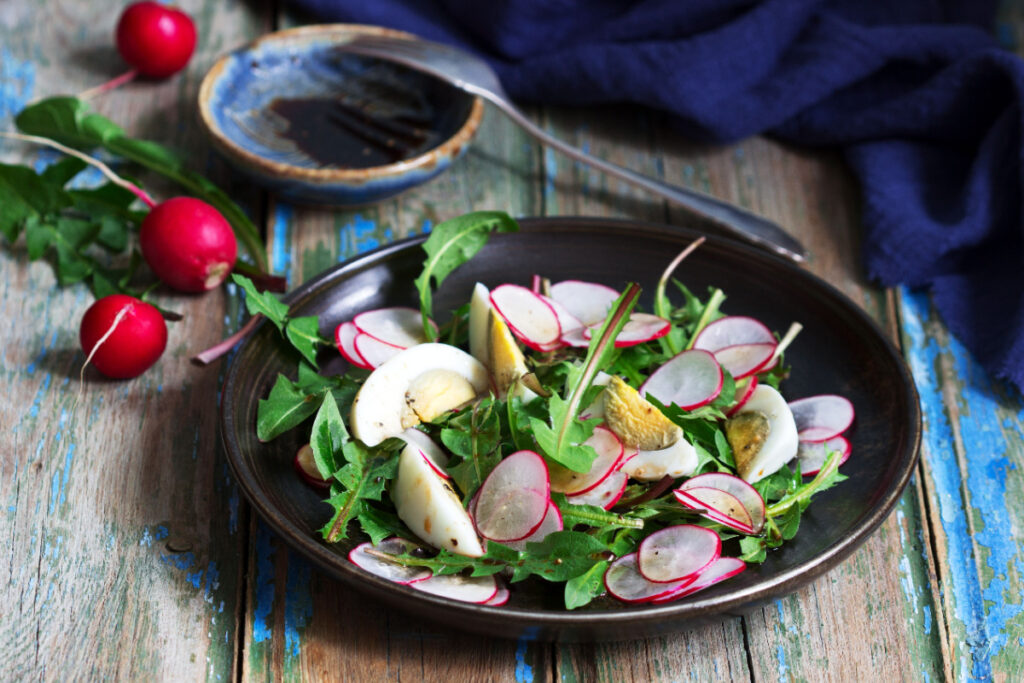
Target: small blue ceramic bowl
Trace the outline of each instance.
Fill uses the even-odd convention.
[[[302,27],[275,32],[221,58],[206,75],[199,90],[200,119],[215,146],[236,168],[288,200],[304,203],[335,205],[359,205],[384,199],[435,177],[465,152],[482,119],[483,101],[437,79],[396,64],[339,51],[337,46],[354,33],[408,35],[374,26],[337,24]]]

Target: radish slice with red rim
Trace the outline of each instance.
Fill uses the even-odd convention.
[[[702,516],[728,527],[746,534],[753,534],[752,521],[750,515],[735,496],[724,491],[705,487],[697,487],[686,491],[676,490],[674,494],[677,500],[685,507],[700,512]]]
[[[590,505],[609,510],[621,499],[629,478],[624,471],[614,471],[597,486],[584,493],[567,498],[569,503],[575,505]]]
[[[538,274],[533,274],[531,280],[531,290],[535,293],[542,294],[542,290],[543,278]]]
[[[589,328],[583,327],[563,331],[561,338],[561,342],[565,345],[574,348],[587,348],[590,343],[590,337],[587,335]]]
[[[514,335],[535,350],[551,350],[552,345],[560,345],[561,328],[556,312],[543,296],[535,293],[529,289],[518,285],[504,284],[491,291],[490,298],[491,304],[506,322]]]
[[[541,456],[532,451],[520,450],[502,459],[481,485],[475,506],[475,522],[479,533],[486,538],[499,542],[522,540],[536,531],[545,518],[550,500],[550,494],[547,465]]]
[[[539,527],[530,535],[523,539],[515,541],[507,541],[505,545],[519,551],[525,551],[527,543],[543,541],[548,534],[564,529],[562,516],[560,511],[554,503],[549,500],[547,511],[543,520]]]
[[[840,455],[839,465],[845,463],[849,458],[851,451],[851,445],[845,437],[837,436],[822,442],[799,441],[797,457],[799,462],[802,475],[807,476],[816,475],[824,464],[828,451],[838,451]]]
[[[546,296],[540,295],[543,299],[552,309],[555,313],[558,320],[561,332],[560,339],[563,343],[568,343],[566,340],[567,337],[571,339],[583,335],[586,326],[580,321],[559,302]],[[585,341],[584,345],[590,343]]]
[[[382,342],[395,346],[406,348],[427,341],[424,333],[422,316],[420,310],[407,307],[391,307],[370,310],[357,314],[352,321],[360,331]],[[431,322],[436,335],[437,327]]]
[[[691,348],[707,350],[713,352],[731,346],[743,344],[770,343],[775,345],[776,339],[771,330],[761,322],[753,318],[744,316],[726,316],[710,323],[699,333]]]
[[[495,594],[492,598],[481,604],[489,606],[501,606],[506,604],[510,597],[510,592],[509,588],[503,585],[499,585]]]
[[[751,375],[737,382],[735,396],[736,396],[734,405],[726,412],[726,416],[730,417],[739,411],[747,402],[750,399],[758,385],[759,381],[757,375]]]
[[[575,280],[568,280],[551,285],[550,296],[561,304],[577,319],[585,326],[597,325],[603,322],[620,293],[614,289],[600,284]]]
[[[298,449],[293,463],[296,470],[305,482],[319,489],[329,489],[330,483],[322,478],[316,465],[312,448],[308,443]]]
[[[357,353],[373,370],[379,367],[396,355],[405,349],[379,340],[367,334],[360,332],[354,337],[354,346]]]
[[[561,466],[552,467],[550,473],[552,490],[572,496],[582,494],[598,486],[619,466],[624,450],[621,441],[611,430],[600,426],[595,428],[593,434],[583,443],[594,449],[598,453],[587,473],[576,472]]]
[[[657,339],[667,335],[671,328],[670,322],[658,316],[644,313],[632,313],[614,341],[615,347],[622,348],[636,345]],[[582,333],[584,338],[589,341],[598,330],[597,326],[585,328]]]
[[[358,545],[348,554],[348,559],[354,564],[374,575],[399,584],[409,584],[428,579],[432,576],[432,570],[422,567],[404,566],[386,561],[365,552],[370,549],[391,555],[400,555],[410,553],[419,546],[410,540],[396,537],[383,540],[377,547],[368,542]]]
[[[760,533],[765,521],[765,503],[762,497],[753,486],[736,476],[725,473],[706,473],[688,480],[677,490],[686,491],[692,488],[707,487],[721,490],[734,496],[746,510],[750,517],[753,533]]]
[[[724,377],[721,367],[710,352],[702,350],[686,350],[675,356],[660,367],[640,386],[639,393],[643,396],[652,396],[666,406],[674,404],[685,410],[691,410],[712,402],[721,393]]]
[[[674,444],[664,449],[650,451],[638,450],[635,456],[624,462],[620,467],[630,477],[639,481],[657,481],[668,475],[674,478],[691,475],[699,464],[699,457],[694,447],[682,437]]]
[[[342,356],[351,364],[366,369],[373,369],[359,354],[354,345],[355,337],[360,333],[355,324],[349,321],[339,324],[335,331],[335,342],[338,349]]]
[[[842,396],[828,394],[809,397],[793,401],[788,404],[795,420],[800,441],[825,441],[839,435],[851,426],[855,416],[855,412],[852,403]]]
[[[451,575],[434,575],[429,578],[409,584],[414,589],[431,594],[467,603],[483,604],[494,598],[498,591],[498,583],[494,576],[467,577],[457,574]]]
[[[714,352],[715,358],[725,370],[729,371],[734,378],[738,380],[759,372],[772,357],[776,347],[775,343],[757,343],[755,344],[743,344],[725,347]]]
[[[658,583],[647,580],[640,572],[637,566],[637,553],[631,553],[616,560],[610,564],[604,575],[604,584],[609,593],[614,597],[624,602],[631,603],[640,603],[647,602],[672,593],[684,586],[688,582]]]
[[[721,541],[717,533],[708,528],[688,524],[667,527],[651,534],[640,543],[637,552],[637,569],[646,580],[658,583],[674,583],[693,580],[703,570],[720,557]]]
[[[737,558],[729,557],[720,557],[710,566],[706,569],[691,583],[683,586],[671,594],[652,599],[652,604],[661,604],[673,601],[693,594],[710,586],[742,573],[746,569],[746,564]]]
[[[426,434],[414,428],[409,428],[397,437],[410,444],[418,449],[423,458],[435,473],[444,479],[451,479],[446,469],[449,459],[448,455]]]

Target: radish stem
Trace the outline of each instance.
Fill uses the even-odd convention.
[[[797,322],[793,322],[786,333],[777,345],[774,352],[765,365],[767,367],[773,366],[778,359],[793,341],[802,329],[802,325]]]
[[[98,95],[118,87],[135,79],[140,74],[136,69],[132,69],[102,84],[86,90],[76,96],[78,100],[86,101]]]
[[[68,155],[76,158],[98,169],[111,182],[129,191],[141,200],[151,209],[156,206],[156,202],[143,190],[136,185],[122,178],[101,161],[84,153],[45,137],[7,132],[0,132],[0,137],[10,138],[42,145],[56,149]]]
[[[665,294],[666,285],[672,274],[682,261],[704,242],[706,238],[701,236],[681,251],[664,271],[658,282],[655,293],[655,314],[668,320],[671,312],[668,308],[668,300]],[[670,336],[661,340],[662,347],[671,355],[676,355],[682,350],[675,347]]]
[[[837,470],[842,459],[839,451],[831,450],[823,466],[813,480],[798,490],[799,492],[766,508],[766,514],[769,518],[777,516],[786,511],[794,505],[810,498]]]
[[[716,288],[713,292],[708,302],[686,347],[687,350],[692,349],[695,342],[701,331],[710,323],[713,316],[718,313],[719,308],[726,297],[721,289]]]
[[[206,366],[219,358],[228,352],[243,339],[251,333],[263,316],[259,313],[251,317],[238,331],[219,343],[197,354],[191,359],[194,364],[202,366]]]

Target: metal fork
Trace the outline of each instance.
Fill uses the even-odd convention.
[[[531,121],[513,104],[491,67],[484,61],[465,51],[446,45],[414,38],[353,34],[351,39],[339,41],[339,50],[399,63],[434,76],[492,103],[535,138],[568,156],[682,206],[710,220],[752,243],[798,262],[806,258],[805,248],[776,224],[741,208],[689,189],[675,186],[656,180],[590,155],[550,135]]]

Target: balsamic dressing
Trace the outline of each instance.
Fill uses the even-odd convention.
[[[277,98],[271,102],[269,109],[287,122],[287,128],[278,134],[295,143],[306,155],[326,167],[351,168],[365,168],[393,163],[415,156],[434,146],[438,137],[436,133],[397,117],[384,116],[369,107],[349,104],[343,98],[310,97],[293,99]]]

